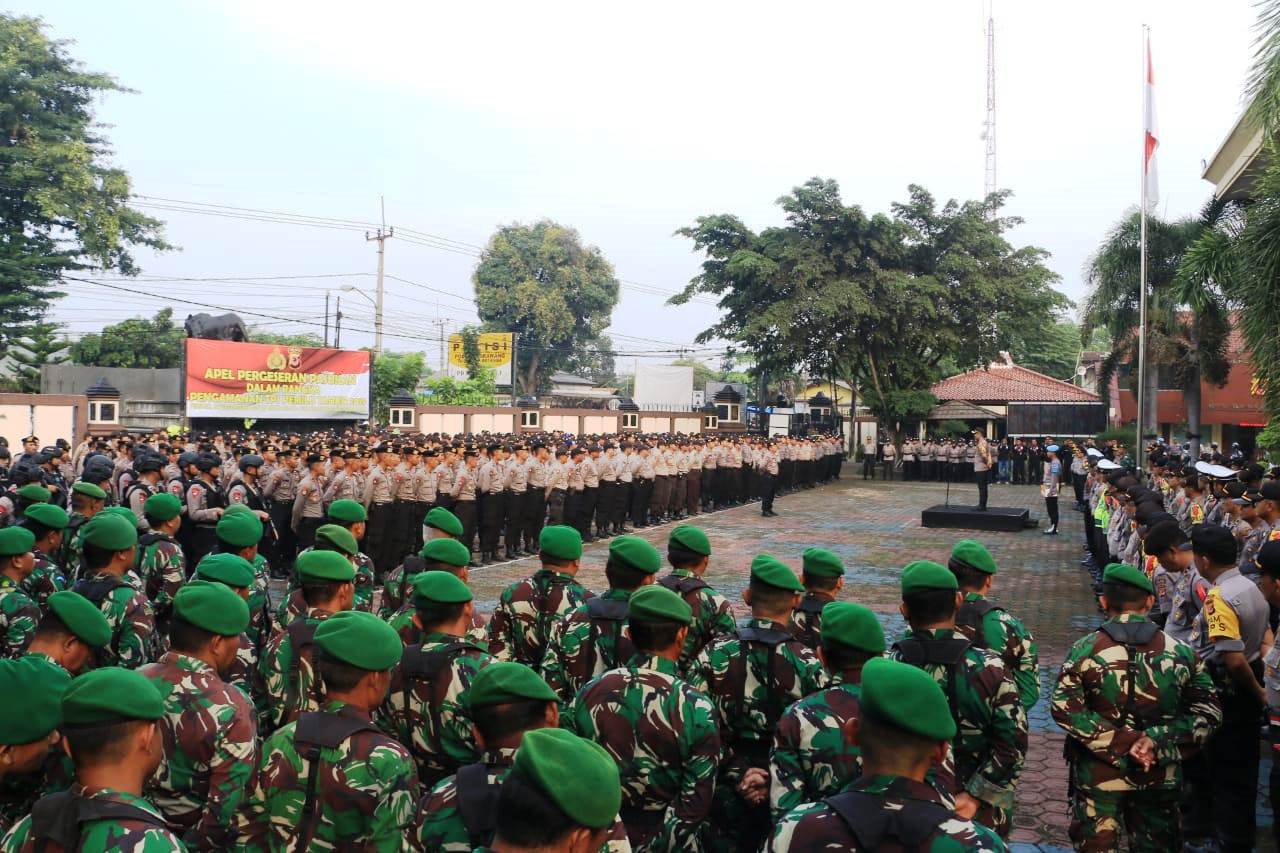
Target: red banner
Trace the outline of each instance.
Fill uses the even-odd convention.
[[[224,417],[263,419],[367,419],[369,415],[370,352],[266,344],[243,343],[190,338],[186,340],[186,411],[188,418]]]

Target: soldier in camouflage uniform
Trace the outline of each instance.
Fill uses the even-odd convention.
[[[416,611],[413,621],[423,634],[422,643],[406,648],[403,659],[393,671],[391,689],[380,713],[386,730],[394,732],[400,742],[408,746],[417,764],[419,780],[429,787],[479,757],[469,713],[467,692],[474,675],[492,660],[483,647],[462,638],[472,620],[472,593],[460,579],[448,572],[430,571],[415,576],[413,596]]]
[[[29,530],[21,527],[10,527],[0,530],[0,658],[16,658],[22,654],[30,643],[40,617],[40,612],[35,602],[20,588],[34,568],[33,547],[36,539]]]
[[[186,850],[181,841],[168,829],[161,813],[141,795],[162,757],[159,721],[164,715],[164,700],[158,688],[137,672],[107,666],[74,679],[63,693],[61,705],[62,730],[79,779],[70,789],[38,800],[31,814],[13,827],[0,843],[3,853],[27,853],[47,849],[166,853]],[[91,774],[94,785],[90,786],[82,780]]]
[[[466,853],[491,843],[496,825],[497,802],[502,782],[510,772],[514,756],[526,732],[543,728],[556,728],[560,721],[556,695],[538,675],[522,663],[494,662],[476,674],[469,691],[470,706],[481,756],[477,763],[460,768],[459,773],[443,780],[424,796],[418,808],[417,841],[421,849],[446,853]],[[617,819],[606,846],[609,853],[624,853],[631,850],[624,825]]]
[[[82,551],[85,577],[74,585],[74,590],[99,606],[111,626],[113,640],[103,649],[102,663],[133,669],[153,660],[154,620],[150,604],[143,595],[130,584],[126,576],[134,564],[137,541],[136,527],[117,515],[103,512],[84,526]]]
[[[239,843],[250,850],[311,850],[316,849],[394,851],[406,849],[420,789],[409,750],[377,729],[371,715],[387,695],[392,669],[401,657],[402,646],[394,631],[370,613],[344,612],[333,615],[317,628],[314,639],[320,655],[326,700],[318,710],[306,712],[264,741],[259,764],[245,805],[238,817]],[[307,557],[298,557],[299,568]]]
[[[824,610],[817,653],[831,677],[830,686],[790,706],[778,723],[770,756],[770,799],[771,813],[775,822],[792,809],[837,793],[860,775],[859,750],[848,739],[848,726],[858,718],[858,703],[863,666],[869,659],[881,656],[886,647],[883,631],[873,612],[864,606],[848,602],[831,602]]]
[[[317,710],[321,703],[320,687],[315,670],[314,635],[319,626],[334,614],[352,609],[354,568],[348,559],[333,551],[313,550],[297,557],[294,568],[301,584],[300,589],[308,610],[273,638],[258,663],[265,692],[263,730],[270,730],[295,720],[301,712]]]
[[[390,620],[405,604],[411,584],[405,575],[426,570],[414,555],[410,555],[399,566],[384,574],[382,597],[380,603],[378,616]],[[460,540],[463,534],[462,524],[453,513],[442,507],[434,507],[427,513],[423,524],[424,546],[431,541],[440,538]],[[461,575],[464,581],[469,578]]]
[[[111,637],[110,627],[102,613],[91,602],[74,592],[65,589],[50,596],[47,610],[37,626],[35,633],[24,657],[37,657],[63,669],[73,676],[81,673],[92,664]]]
[[[30,530],[35,538],[34,549],[34,567],[30,575],[23,581],[22,588],[44,613],[49,596],[57,592],[68,588],[68,582],[65,574],[54,558],[61,548],[64,532],[69,522],[69,516],[63,507],[47,503],[28,506],[20,525]]]
[[[947,699],[935,681],[919,669],[879,657],[866,663],[861,684],[860,717],[854,730],[856,743],[862,753],[863,775],[846,791],[794,809],[777,824],[768,849],[774,853],[805,853],[817,850],[867,851],[899,850],[911,853],[1003,853],[1007,847],[991,829],[958,816],[925,778],[931,767],[941,762],[957,730]]]
[[[553,623],[593,596],[574,578],[581,566],[582,538],[578,531],[562,524],[542,528],[539,541],[541,568],[530,577],[513,584],[502,593],[489,624],[489,650],[498,660],[513,660],[539,670]]]
[[[253,651],[254,667],[275,633],[275,621],[272,613],[270,590],[270,567],[259,549],[263,540],[264,526],[257,512],[245,505],[233,503],[227,508],[215,529],[218,553],[233,554],[248,562],[253,576],[247,591],[247,601],[250,612],[250,625],[246,633]]]
[[[253,626],[251,609],[249,627],[238,636],[237,653],[234,660],[225,671],[219,673],[219,677],[227,683],[237,687],[253,704],[259,716],[264,713],[267,705],[266,692],[259,665],[261,658],[253,639],[248,632]],[[225,552],[217,552],[202,559],[193,579],[201,581],[220,584],[227,587],[248,605],[254,575],[251,565],[241,556]]]
[[[1064,663],[1051,699],[1052,717],[1067,732],[1066,753],[1070,766],[1071,838],[1078,851],[1118,851],[1121,828],[1133,850],[1181,850],[1182,844],[1179,809],[1183,757],[1202,746],[1221,722],[1221,709],[1211,679],[1193,649],[1164,633],[1145,616],[1153,603],[1154,587],[1145,574],[1132,566],[1111,563],[1104,572],[1102,601],[1109,620],[1097,631],[1075,642]]]
[[[822,611],[827,604],[835,600],[843,585],[845,567],[838,556],[829,550],[820,548],[808,548],[803,554],[801,580],[806,592],[792,616],[792,626],[795,637],[813,650],[819,647]]]
[[[715,708],[708,699],[679,677],[677,663],[692,616],[691,608],[674,592],[659,586],[645,586],[631,597],[627,625],[637,653],[626,663],[592,680],[577,696],[568,714],[567,728],[602,745],[619,766],[623,795],[622,815],[633,851],[703,850],[721,751]],[[656,551],[652,554],[655,572],[659,562]]]
[[[60,739],[57,729],[61,721],[61,697],[70,682],[69,673],[49,661],[29,655],[15,661],[0,661],[0,693],[6,700],[0,707],[0,837],[28,812],[38,797],[45,782],[45,770]]]
[[[327,509],[327,523],[347,530],[357,543],[354,561],[356,568],[356,605],[354,609],[372,612],[373,595],[378,583],[377,573],[378,569],[369,555],[360,550],[359,545],[365,539],[367,520],[367,511],[358,501],[346,499],[334,501]]]
[[[249,624],[248,605],[225,585],[195,580],[176,593],[170,627],[170,650],[158,661],[138,671],[166,691],[165,714],[161,721],[165,753],[150,789],[151,799],[173,829],[180,831],[188,850],[229,850],[234,841],[234,820],[257,760],[255,713],[247,697],[221,678],[236,660],[240,636]]]
[[[992,650],[1000,657],[1013,680],[1024,708],[1028,711],[1037,703],[1040,692],[1038,657],[1038,647],[1034,638],[1022,621],[988,599],[997,571],[996,563],[986,547],[975,540],[967,539],[956,542],[947,566],[956,575],[959,588],[964,594],[964,600],[956,614],[957,627],[975,648]]]
[[[729,601],[703,580],[710,562],[711,547],[705,532],[700,528],[689,525],[677,525],[669,536],[667,557],[673,570],[657,582],[680,595],[691,608],[693,619],[686,638],[686,645],[679,662],[680,672],[685,673],[704,648],[718,638],[732,635],[737,628]]]
[[[903,568],[901,580],[904,613],[910,628],[892,648],[892,657],[922,668],[942,685],[959,729],[954,740],[956,811],[961,818],[969,818],[1004,835],[1009,831],[1017,781],[1027,750],[1027,717],[1016,688],[999,657],[992,652],[973,647],[956,628],[955,618],[961,599],[956,578],[947,568],[930,561],[916,561]]]
[[[314,545],[299,554],[315,551],[338,553],[353,565],[353,602],[350,609],[372,612],[373,578],[371,566],[367,565],[361,567],[358,561],[360,556],[355,538],[348,530],[337,525],[328,524],[319,526],[315,533]],[[295,588],[281,602],[276,614],[276,624],[283,629],[307,610],[307,604],[300,588]],[[294,577],[299,578],[295,571]]]
[[[562,707],[566,707],[587,683],[604,672],[626,664],[634,654],[634,647],[623,631],[627,618],[629,601],[634,591],[651,583],[662,564],[658,552],[646,541],[634,536],[623,536],[611,540],[605,570],[609,589],[574,609],[552,627],[542,666],[542,676],[561,698]]]
[[[825,687],[828,679],[813,651],[795,639],[791,632],[790,616],[804,589],[792,570],[771,556],[762,554],[752,561],[749,585],[743,596],[753,615],[732,637],[723,638],[704,649],[687,676],[691,687],[708,694],[715,706],[726,757],[722,764],[715,794],[714,821],[726,831],[710,840],[715,849],[757,849],[768,835],[768,755],[776,725],[788,705]]]
[[[422,548],[420,554],[407,557],[400,568],[410,570],[407,578],[396,579],[397,585],[406,584],[406,601],[386,619],[401,637],[406,646],[420,645],[423,641],[423,633],[415,621],[416,608],[414,601],[412,581],[425,571],[443,571],[453,575],[465,584],[470,580],[469,568],[470,553],[460,541],[449,538],[438,538],[427,541]],[[463,636],[469,642],[487,649],[488,637],[483,620],[473,607],[470,617],[470,623]]]
[[[139,536],[138,573],[143,585],[144,592],[151,602],[157,625],[156,632],[158,637],[167,638],[167,628],[175,596],[185,582],[187,575],[184,553],[175,538],[181,524],[182,502],[168,492],[160,492],[147,498],[143,505],[144,516],[150,531]]]
[[[67,528],[64,532],[62,546],[56,561],[62,568],[69,582],[80,575],[80,556],[84,526],[106,506],[107,494],[99,485],[90,482],[82,481],[74,484],[71,489],[72,504]]]

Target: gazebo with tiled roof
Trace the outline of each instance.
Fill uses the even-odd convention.
[[[1085,389],[1016,364],[1007,352],[1001,352],[1001,359],[986,366],[949,377],[937,383],[930,389],[939,402],[926,420],[936,422],[950,419],[965,420],[975,426],[977,421],[985,422],[987,434],[994,438],[1003,424],[1010,435],[1088,435],[1105,428],[1106,409],[1099,396]]]

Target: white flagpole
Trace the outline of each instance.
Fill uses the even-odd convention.
[[[1141,165],[1142,169],[1140,215],[1140,275],[1137,404],[1135,460],[1139,471],[1143,471],[1145,467],[1144,416],[1145,396],[1147,317],[1147,190],[1148,172],[1146,110],[1148,76],[1149,37],[1147,27],[1143,26],[1142,76],[1144,111],[1144,120]]]

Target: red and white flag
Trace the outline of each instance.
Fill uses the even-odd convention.
[[[1150,207],[1156,206],[1159,199],[1158,179],[1156,164],[1156,154],[1159,144],[1155,101],[1154,82],[1149,36],[1146,43],[1146,53],[1144,91],[1144,185],[1145,191],[1144,204]]]

